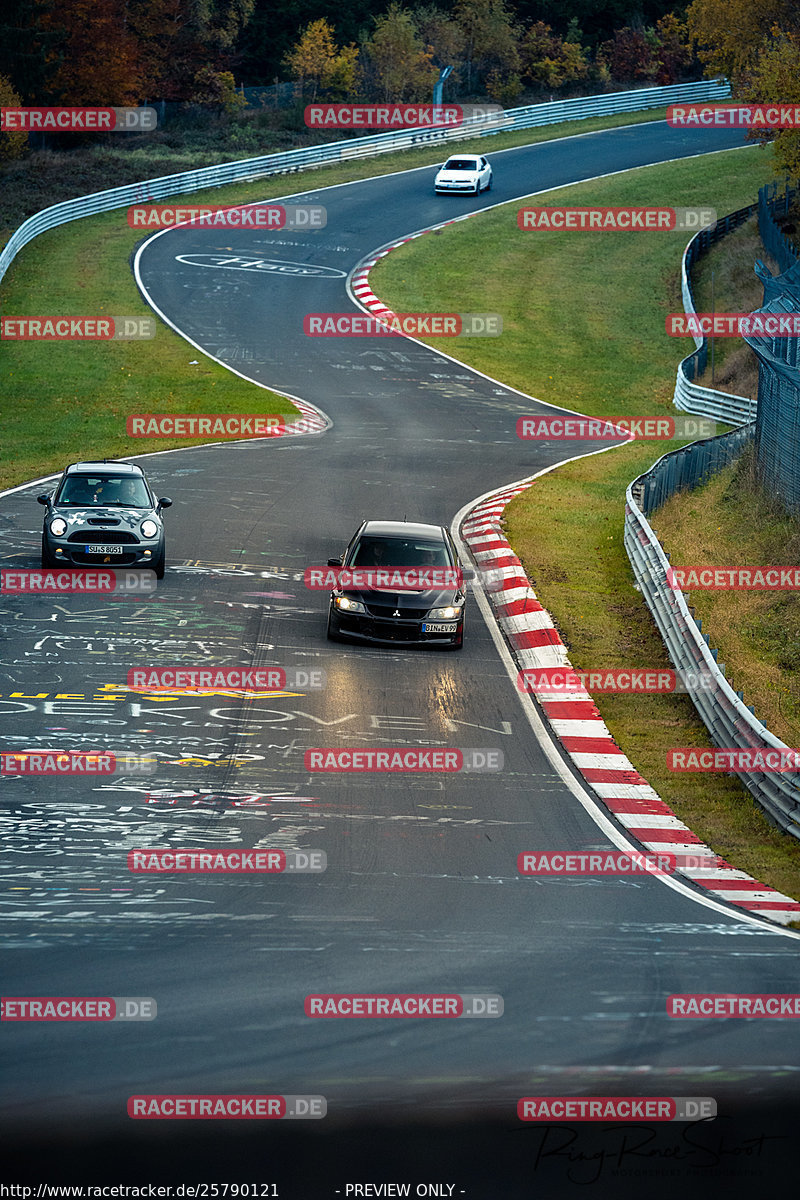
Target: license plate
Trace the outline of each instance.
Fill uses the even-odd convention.
[[[85,545],[85,554],[110,555],[123,554],[123,545]]]
[[[422,632],[437,633],[455,633],[457,629],[457,622],[427,622],[422,624]]]

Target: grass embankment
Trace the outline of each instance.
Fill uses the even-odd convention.
[[[720,240],[694,265],[693,284],[697,312],[750,312],[760,307],[763,300],[763,286],[753,270],[755,260],[761,259],[774,274],[781,272],[778,264],[763,246],[758,231],[758,217],[755,213],[746,223]],[[756,399],[758,378],[757,360],[749,346],[740,338],[718,338],[710,340],[706,370],[695,382],[702,386]]]
[[[372,288],[396,311],[496,311],[503,315],[503,335],[496,339],[428,340],[448,353],[543,400],[594,415],[671,415],[676,364],[692,344],[666,336],[665,314],[680,310],[680,256],[688,236],[680,233],[519,232],[515,203],[402,246],[381,262],[371,276]],[[660,455],[677,444],[637,442],[614,451],[574,462],[546,475],[506,508],[505,530],[544,605],[550,610],[576,668],[670,666],[663,643],[635,584],[622,540],[625,487]],[[665,766],[669,747],[709,744],[706,730],[686,696],[644,697],[605,694],[596,698],[601,713],[623,750],[682,820],[729,862],[790,895],[800,897],[800,845],[774,828],[735,777],[671,774]],[[761,149],[749,149],[647,168],[538,196],[535,205],[712,205],[721,215],[747,204],[771,173],[769,153]]]
[[[159,320],[155,340],[126,343],[90,342],[72,343],[4,342],[0,364],[0,388],[4,437],[0,471],[0,486],[5,487],[60,469],[64,463],[81,458],[114,457],[200,444],[209,438],[127,438],[125,417],[143,413],[295,413],[289,401],[238,378],[199,353]],[[142,233],[128,228],[125,208],[106,215],[83,219],[44,233],[23,249],[0,284],[0,309],[4,315],[149,315],[138,292],[127,262]],[[169,203],[232,204],[290,195],[305,187],[316,188],[441,161],[443,154],[471,145],[483,152],[664,117],[662,109],[498,135],[469,142],[426,147],[324,167],[297,175],[273,177],[171,198]],[[65,176],[57,180],[49,177],[39,194],[39,207],[73,195],[202,165],[169,155],[169,147],[159,143],[149,155],[145,145],[134,154],[107,147],[47,157],[49,165],[61,160]],[[8,191],[11,167],[2,174],[5,212],[14,207],[14,190]],[[236,157],[217,153],[213,161]]]

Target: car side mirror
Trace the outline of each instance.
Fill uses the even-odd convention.
[[[36,498],[38,503],[47,506],[50,504],[51,494],[47,493],[42,493],[44,494],[39,494]]]
[[[168,497],[162,497],[158,499],[158,503],[157,505],[158,509],[167,508],[173,505],[173,500]]]
[[[474,569],[467,567],[461,568],[461,574],[464,581],[472,581],[476,578],[476,573]]]
[[[341,566],[342,564],[343,555],[333,558],[329,558],[326,565],[334,567]]]

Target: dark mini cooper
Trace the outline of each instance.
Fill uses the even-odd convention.
[[[328,566],[346,568],[330,596],[327,635],[332,641],[344,638],[370,642],[430,645],[460,649],[463,643],[465,594],[463,577],[472,573],[462,572],[454,542],[448,530],[444,526],[403,522],[365,521],[358,529],[342,555],[328,560]],[[379,586],[382,573],[391,580],[403,577],[404,586],[399,590]],[[348,571],[356,571],[367,577],[370,587],[353,586]],[[436,583],[433,587],[425,586],[428,578]]]
[[[70,465],[65,470],[54,493],[43,493],[36,499],[46,507],[42,538],[42,568],[52,568],[62,564],[74,566],[133,566],[152,569],[158,579],[163,578],[165,569],[165,534],[161,512],[173,503],[169,497],[156,498],[142,469],[137,465],[110,460],[99,462],[83,462]]]

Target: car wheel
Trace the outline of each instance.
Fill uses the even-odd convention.
[[[165,543],[159,556],[152,564],[152,568],[155,572],[156,578],[159,580],[163,579],[165,574]]]
[[[481,189],[480,180],[476,180],[476,181],[474,193],[476,196],[480,194]]]
[[[55,558],[48,552],[44,536],[42,537],[41,556],[41,563],[42,569],[47,569],[54,568],[57,564]]]
[[[490,174],[486,190],[489,191],[493,190],[492,189],[493,183],[493,176],[491,175]]]

